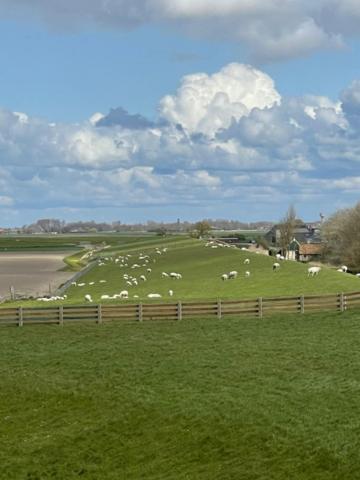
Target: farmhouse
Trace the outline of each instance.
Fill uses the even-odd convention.
[[[316,243],[312,244],[300,244],[298,253],[300,262],[301,261],[305,261],[303,262],[320,260],[323,252],[324,247],[323,243]]]

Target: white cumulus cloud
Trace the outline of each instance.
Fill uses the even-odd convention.
[[[229,127],[233,119],[238,120],[242,117],[248,115],[250,111],[256,108],[264,109],[280,102],[280,95],[276,90],[272,79],[264,73],[248,65],[233,63],[223,68],[218,72],[212,75],[202,73],[184,76],[176,95],[167,95],[160,101],[160,115],[172,123],[179,124],[190,133],[199,132],[212,136],[217,130]]]

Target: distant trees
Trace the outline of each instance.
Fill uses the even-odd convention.
[[[212,227],[211,226],[208,220],[203,220],[196,223],[195,223],[194,227],[194,231],[195,235],[197,238],[201,238],[208,234],[211,230]]]
[[[288,209],[285,215],[278,225],[280,233],[279,244],[281,250],[283,255],[286,256],[288,249],[289,245],[294,237],[294,232],[296,227],[299,222],[296,217],[296,212],[294,206],[291,205]]]
[[[335,213],[323,224],[322,231],[322,236],[326,243],[325,250],[325,258],[336,264],[344,263],[352,270],[360,271],[360,201],[354,207],[340,210]]]

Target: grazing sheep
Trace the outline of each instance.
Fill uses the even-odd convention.
[[[145,276],[146,275],[142,275],[138,278],[140,278],[140,280],[145,281],[147,280]]]
[[[244,260],[244,264],[250,264],[250,260],[251,259],[247,258]]]
[[[86,285],[86,283],[79,283],[78,286],[81,287]]]
[[[250,277],[250,271],[246,271],[245,273],[245,277]]]
[[[77,284],[77,282],[75,281],[70,283],[72,284],[70,285],[76,286]]]
[[[124,290],[120,292],[119,297],[120,298],[127,299],[129,295],[127,290]]]
[[[244,247],[241,248],[242,251],[246,251],[248,249]]]
[[[360,277],[360,273],[357,273],[356,276],[359,277]]]
[[[341,269],[343,268],[339,268],[338,270],[337,268],[337,272],[343,273],[345,272]]]
[[[279,259],[283,261],[284,259],[285,261],[285,257],[282,255],[280,255]]]
[[[162,272],[162,277],[165,278],[170,276],[165,272]]]
[[[149,267],[147,270],[148,273],[151,273],[152,271],[151,267],[150,269]]]
[[[92,298],[90,294],[86,294],[84,298],[85,298],[85,300],[89,302],[93,302]]]
[[[313,266],[315,267],[309,267],[308,270],[308,276],[312,276],[312,277],[316,275],[320,272],[321,268],[317,266]]]
[[[348,267],[344,265],[341,267],[341,268],[344,273],[346,273],[348,269]]]
[[[108,295],[102,295],[101,298],[101,300],[105,300],[110,298],[110,296]]]
[[[170,276],[173,279],[181,279],[182,277],[182,275],[178,273],[172,272],[171,271]]]
[[[126,281],[126,283],[127,285],[132,286],[132,283],[130,281]]]
[[[150,293],[152,294],[148,294],[147,297],[150,298],[159,298],[163,297],[159,294],[155,293]]]
[[[278,263],[274,263],[272,267],[273,271],[275,271],[279,269],[280,268],[280,264]]]
[[[139,298],[139,296],[137,295],[133,295],[133,298]]]
[[[89,285],[94,285],[95,284],[94,280],[93,282],[89,282]]]
[[[108,281],[104,280],[100,280],[99,283],[105,283]]]
[[[233,279],[237,278],[238,274],[238,272],[236,271],[231,271],[230,273],[229,271],[228,277],[229,279]]]
[[[174,293],[173,290],[170,289],[168,292],[169,296],[171,296],[172,297]]]
[[[228,274],[222,274],[221,277],[222,280],[225,281],[229,279]]]

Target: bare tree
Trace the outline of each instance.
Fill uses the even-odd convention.
[[[360,202],[352,208],[340,210],[331,216],[324,224],[322,230],[322,235],[326,243],[325,252],[326,258],[334,264],[345,263],[352,271],[360,271]]]
[[[294,231],[297,223],[295,207],[292,204],[288,209],[285,215],[281,221],[279,225],[280,236],[279,241],[280,247],[283,255],[286,257],[288,251],[289,245],[294,237]]]

